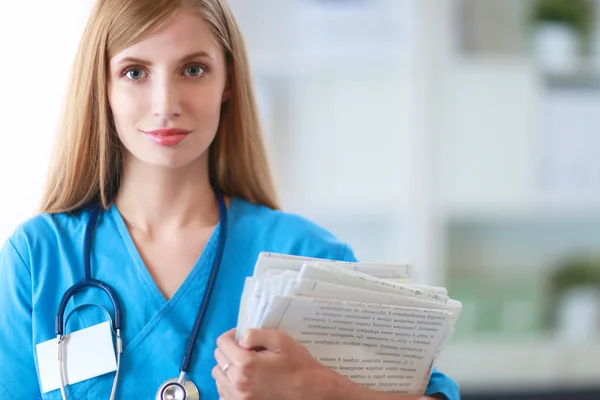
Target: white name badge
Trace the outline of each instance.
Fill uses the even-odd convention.
[[[116,371],[117,367],[110,322],[108,321],[65,335],[62,346],[63,362],[63,375],[66,386],[109,373]],[[60,388],[61,384],[60,380],[57,344],[57,338],[36,345],[40,380],[42,393],[46,393]]]

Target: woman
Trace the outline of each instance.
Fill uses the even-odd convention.
[[[354,261],[351,249],[323,229],[302,218],[279,211],[263,145],[243,40],[225,0],[99,0],[87,25],[76,58],[41,213],[18,227],[0,252],[0,398],[85,399],[126,398],[177,398],[174,386],[160,393],[162,383],[183,373],[179,384],[195,383],[202,399],[318,399],[408,399],[413,398],[381,394],[360,386],[316,362],[302,346],[280,331],[254,330],[238,344],[233,337],[244,279],[251,275],[258,252],[267,251]],[[122,312],[120,326],[113,326],[123,347],[116,374],[112,364],[102,370],[100,357],[83,366],[72,355],[60,361],[72,382],[58,376],[55,346],[47,356],[45,344],[56,345],[62,334],[100,325],[115,306],[97,284],[65,298],[66,291],[86,277],[106,284]],[[457,387],[449,378],[434,369],[426,394],[439,398],[458,399]],[[204,295],[210,298],[188,366],[180,366]],[[105,355],[98,340],[85,336],[82,350],[89,358]],[[58,308],[64,298],[64,311]]]

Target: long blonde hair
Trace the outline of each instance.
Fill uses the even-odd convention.
[[[83,34],[74,63],[41,207],[41,212],[57,213],[71,211],[93,201],[98,202],[107,208],[118,191],[123,157],[108,100],[107,88],[109,61],[113,55],[128,47],[151,32],[176,12],[182,11],[195,13],[207,23],[223,51],[228,65],[230,97],[222,106],[221,118],[216,137],[209,150],[209,173],[211,182],[225,195],[238,197],[275,209],[279,208],[263,139],[244,41],[234,18],[225,0],[98,0]]]

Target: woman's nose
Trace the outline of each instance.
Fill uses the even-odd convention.
[[[152,92],[153,99],[152,100],[152,111],[155,116],[163,118],[170,118],[180,116],[182,112],[182,108],[181,104],[179,91],[176,83],[172,78],[166,77],[160,77],[162,78],[155,79],[153,83],[154,84]]]

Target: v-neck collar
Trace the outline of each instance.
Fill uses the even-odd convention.
[[[167,300],[158,287],[145,264],[137,248],[121,214],[113,202],[108,212],[115,222],[117,226],[119,234],[126,247],[132,262],[136,267],[138,275],[150,294],[151,298],[159,308],[164,307],[170,303],[175,304],[181,299],[200,273],[208,275],[212,266],[216,252],[216,248],[221,230],[221,220],[214,228],[205,247],[189,273],[171,298]]]

